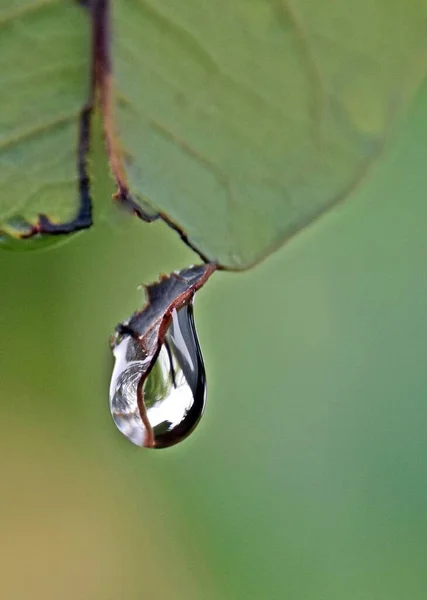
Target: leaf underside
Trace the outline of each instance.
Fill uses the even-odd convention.
[[[82,112],[88,96],[89,75],[90,29],[87,15],[72,3],[27,0],[19,3],[12,0],[3,0],[0,10],[0,54],[1,58],[0,79],[0,198],[0,221],[3,234],[27,235],[39,224],[40,215],[47,215],[54,225],[72,223],[78,214],[82,200],[78,156]]]
[[[382,150],[393,124],[409,103],[424,75],[427,55],[427,3],[423,0],[405,3],[395,0],[324,0],[215,0],[209,3],[198,0],[129,0],[108,4],[106,0],[94,0],[88,10],[64,0],[3,0],[0,12],[0,87],[7,92],[0,95],[0,229],[17,237],[51,229],[51,233],[61,233],[60,223],[72,230],[91,225],[89,190],[85,188],[87,143],[82,138],[82,115],[90,119],[90,111],[84,112],[92,100],[99,103],[104,119],[107,154],[118,185],[117,198],[147,220],[162,217],[205,257],[228,268],[245,268],[260,260],[350,193]],[[104,44],[100,52],[91,43],[91,19]],[[99,75],[90,79],[94,61]]]

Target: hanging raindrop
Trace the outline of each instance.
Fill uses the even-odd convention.
[[[195,291],[203,285],[214,269],[214,265],[203,265],[175,273],[146,288],[148,302],[142,311],[136,313],[126,322],[118,326],[117,332],[112,341],[112,348],[115,360],[110,389],[110,407],[113,418],[119,430],[136,445],[152,448],[164,448],[178,443],[191,433],[203,414],[206,395],[206,382],[204,366],[193,317],[193,299]]]
[[[179,310],[173,309],[171,323],[166,333],[158,354],[146,378],[141,377],[150,361],[140,343],[130,335],[120,336],[113,351],[116,359],[110,390],[112,416],[119,430],[134,443],[140,446],[160,448],[173,445],[185,438],[195,427],[203,413],[206,391],[205,370],[194,326],[192,304],[187,304]]]

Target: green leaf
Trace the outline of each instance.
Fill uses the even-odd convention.
[[[85,189],[87,141],[82,134],[82,111],[96,98],[102,111],[111,170],[118,184],[118,198],[148,220],[160,217],[178,230],[201,254],[229,268],[244,268],[256,263],[349,194],[357,186],[380,153],[397,120],[411,100],[425,73],[427,53],[427,0],[403,3],[399,0],[293,0],[182,0],[128,0],[120,2],[92,0],[88,13],[71,0],[4,0],[0,13],[0,53],[2,57],[0,109],[0,229],[8,233],[67,232],[91,224],[89,189]],[[90,52],[90,14],[94,22],[95,52]],[[95,66],[91,90],[89,75],[92,61]]]
[[[116,131],[122,144],[130,189],[136,198],[150,199],[152,204],[181,225],[193,243],[211,258],[231,267],[244,267],[261,259],[353,190],[382,148],[395,118],[409,101],[426,70],[427,8],[425,1],[403,3],[399,0],[322,0],[217,0],[213,2],[164,0],[129,0],[114,3],[114,60],[117,110]]]
[[[82,199],[80,187],[81,174],[78,168],[78,148],[81,124],[81,114],[88,97],[89,67],[89,23],[85,11],[75,3],[51,0],[2,0],[0,11],[0,55],[1,59],[0,82],[0,220],[3,239],[28,234],[39,226],[40,215],[48,215],[53,233],[56,225],[70,223],[77,217]]]

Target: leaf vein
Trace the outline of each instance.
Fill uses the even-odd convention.
[[[0,140],[0,152],[4,152],[12,147],[53,129],[61,125],[70,123],[77,119],[77,114],[75,112],[61,115],[60,115],[48,121],[31,126],[16,132]]]
[[[0,12],[0,27],[6,26],[16,19],[20,19],[27,16],[39,11],[40,10],[49,6],[60,3],[57,0],[38,0],[38,1],[8,11]]]

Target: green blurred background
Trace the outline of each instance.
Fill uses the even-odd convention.
[[[353,198],[255,269],[241,274],[217,273],[196,298],[195,315],[207,369],[209,388],[207,411],[194,435],[179,446],[164,451],[145,451],[133,446],[116,431],[109,414],[108,391],[112,362],[107,341],[115,325],[143,303],[138,284],[198,260],[165,225],[146,225],[112,210],[106,173],[97,173],[96,227],[58,248],[36,253],[1,253],[0,340],[1,462],[0,503],[1,559],[0,597],[5,599],[128,600],[143,598],[179,599],[404,600],[425,599],[427,586],[427,313],[426,239],[427,92],[424,88],[404,125],[363,187]]]

